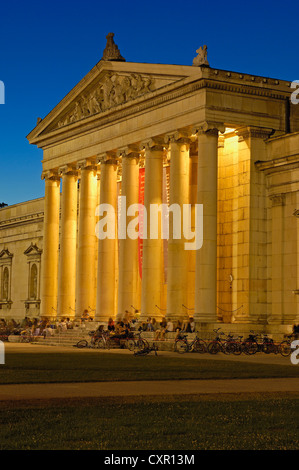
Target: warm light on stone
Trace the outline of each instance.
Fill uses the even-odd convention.
[[[29,142],[43,149],[43,178],[45,182],[45,198],[0,208],[0,304],[2,317],[20,319],[25,316],[80,317],[85,309],[98,321],[107,321],[109,317],[121,317],[137,308],[142,318],[167,316],[174,319],[193,315],[199,328],[212,329],[217,322],[228,323],[235,331],[253,328],[265,328],[270,332],[287,332],[299,319],[299,218],[299,106],[290,101],[290,82],[213,69],[207,59],[207,46],[200,47],[192,65],[184,66],[125,62],[113,40],[113,33],[109,33],[103,58],[76,87],[76,97],[69,93],[50,114],[38,122],[28,137]],[[196,205],[203,204],[203,245],[199,250],[186,251],[184,238],[176,239],[171,231],[168,242],[162,239],[162,222],[159,214],[158,238],[117,238],[119,226],[114,227],[115,237],[97,240],[95,231],[97,222],[104,220],[105,214],[95,214],[98,204],[109,204],[115,211],[117,223],[117,202],[120,195],[129,207],[143,198],[148,217],[151,204],[191,204],[191,224],[194,230]],[[136,217],[122,212],[128,223]],[[149,216],[146,234],[151,232]]]

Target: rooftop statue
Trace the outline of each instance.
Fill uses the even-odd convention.
[[[198,55],[193,59],[193,66],[208,66],[209,68],[209,63],[207,59],[207,47],[205,44],[202,49],[202,47],[201,47],[198,49],[196,51]]]
[[[106,35],[107,43],[105,49],[103,52],[103,55],[102,60],[109,61],[125,61],[125,60],[121,55],[118,47],[115,43],[113,37],[114,37],[114,33],[108,33],[107,37]]]

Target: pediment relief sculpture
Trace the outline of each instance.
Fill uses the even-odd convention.
[[[104,111],[127,102],[152,91],[155,89],[154,79],[149,76],[145,77],[139,74],[123,75],[113,73],[109,73],[105,76],[104,80],[98,87],[87,94],[81,96],[75,103],[72,110],[62,119],[58,123],[58,127],[61,127],[79,120]]]

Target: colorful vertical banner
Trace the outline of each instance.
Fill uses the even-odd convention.
[[[145,173],[145,168],[140,168],[139,171],[139,197],[138,201],[139,205],[139,212],[138,216],[139,228],[138,247],[138,251],[139,273],[141,279],[142,277],[142,271],[143,249],[143,224],[144,216],[143,212],[144,200],[144,195]]]

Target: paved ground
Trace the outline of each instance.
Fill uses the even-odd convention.
[[[211,360],[228,361],[251,363],[286,365],[291,365],[290,358],[283,357],[279,354],[277,355],[260,353],[250,356],[243,354],[239,356],[220,354],[215,355],[207,354],[202,355],[189,353],[182,355],[174,352],[164,351],[158,351],[158,356],[164,356],[180,358],[182,357],[194,360],[199,360],[204,359]],[[54,353],[58,353],[73,352],[85,354],[98,352],[97,350],[91,349],[80,349],[72,347],[58,346],[51,346],[35,344],[19,343],[5,343],[5,351],[8,352],[45,353],[49,354]],[[123,349],[116,349],[112,350],[100,350],[101,353],[111,354],[112,353],[133,355],[131,351]]]
[[[124,396],[176,395],[191,394],[213,394],[218,393],[222,394],[254,392],[299,392],[299,378],[272,379],[268,378],[266,379],[196,380],[162,381],[144,381],[81,383],[35,384],[5,385],[0,385],[0,401],[61,398]],[[190,354],[183,356],[195,360],[201,358],[216,360],[228,360],[235,361],[290,365],[290,359],[279,356],[258,354],[254,356],[228,356],[222,355],[212,356],[207,354],[203,356]],[[48,354],[79,351],[83,354],[88,354],[94,350],[80,350],[73,348],[45,346],[13,343],[5,343],[5,352],[23,352],[30,353],[43,352]],[[182,357],[176,353],[163,351],[157,354],[164,356]],[[120,354],[133,354],[126,350],[114,350]],[[104,353],[110,354],[109,350]]]
[[[36,384],[6,385],[0,385],[0,401],[45,399],[62,398],[83,398],[106,397],[151,396],[158,395],[163,396],[180,395],[245,393],[252,392],[258,393],[269,392],[299,392],[299,378],[289,378],[287,379],[260,379],[204,380],[157,381],[103,382],[92,383]]]

